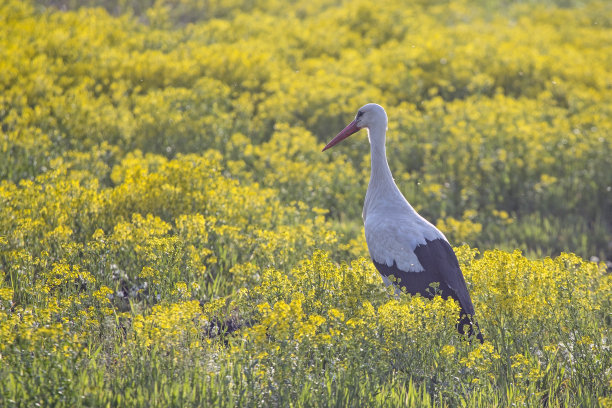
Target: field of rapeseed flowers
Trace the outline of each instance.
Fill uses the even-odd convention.
[[[55,406],[465,406],[612,406],[612,366],[611,343],[612,278],[603,261],[612,256],[612,2],[583,0],[475,1],[208,0],[0,0],[0,407]],[[457,307],[452,301],[398,295],[384,285],[367,256],[360,216],[369,170],[368,139],[358,135],[342,148],[321,155],[323,146],[366,101],[384,104],[390,117],[387,154],[397,182],[411,203],[454,242],[486,341],[482,346],[457,337],[454,325]]]

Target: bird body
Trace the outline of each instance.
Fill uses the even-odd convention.
[[[362,128],[367,128],[371,151],[371,174],[363,209],[363,217],[366,240],[371,258],[386,283],[391,283],[390,276],[394,277],[397,284],[409,293],[432,297],[435,293],[431,284],[437,283],[437,293],[447,298],[451,297],[458,301],[461,308],[459,326],[459,331],[463,334],[463,325],[469,324],[468,334],[473,334],[472,322],[470,316],[474,316],[474,308],[464,278],[453,250],[443,233],[416,212],[400,191],[394,180],[386,158],[385,143],[387,124],[387,115],[383,108],[376,104],[367,104],[360,109],[355,119],[323,149],[328,149]],[[482,335],[478,333],[478,339],[482,342]]]

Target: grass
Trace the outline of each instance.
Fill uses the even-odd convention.
[[[610,338],[612,281],[604,261],[610,259],[612,127],[610,105],[612,24],[608,2],[407,2],[386,0],[381,3],[314,0],[293,2],[99,1],[3,1],[0,6],[0,407],[61,406],[273,406],[476,407],[487,406],[606,407],[612,405]],[[383,103],[391,119],[388,139],[390,167],[409,201],[454,243],[486,342],[482,345],[459,336],[455,330],[456,303],[396,294],[385,286],[367,256],[360,216],[369,163],[367,140],[357,135],[342,149],[320,154],[323,143],[337,132],[364,102]]]

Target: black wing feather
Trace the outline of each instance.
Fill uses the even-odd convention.
[[[443,239],[434,239],[416,247],[413,251],[424,269],[422,272],[407,272],[399,269],[395,261],[391,266],[373,261],[379,272],[386,277],[395,277],[395,283],[411,294],[420,294],[425,297],[431,298],[438,293],[444,298],[451,297],[458,301],[461,308],[458,326],[460,333],[464,333],[463,326],[469,325],[468,335],[474,335],[473,324],[478,327],[472,320],[470,316],[474,316],[474,308],[462,273],[455,254],[448,242]],[[483,343],[483,336],[478,329],[477,338]],[[430,285],[435,282],[440,283],[435,291]]]
[[[414,251],[426,273],[434,275],[439,278],[441,283],[443,282],[450,288],[452,292],[451,296],[457,300],[464,312],[470,315],[474,315],[474,308],[462,273],[455,254],[450,245],[445,239],[436,239],[431,241],[426,240],[426,244],[417,246]]]

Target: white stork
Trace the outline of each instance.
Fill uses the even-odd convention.
[[[401,193],[394,181],[386,157],[385,142],[388,119],[385,110],[379,105],[370,103],[360,108],[354,120],[325,146],[324,151],[337,144],[352,134],[363,128],[367,129],[371,150],[371,174],[362,213],[364,222],[367,245],[374,264],[387,284],[391,283],[388,277],[393,276],[408,293],[417,294],[431,298],[433,290],[430,285],[436,282],[440,283],[436,291],[444,298],[453,297],[461,307],[458,329],[462,335],[467,324],[470,338],[474,333],[473,321],[474,308],[455,254],[445,236],[433,225],[417,213]],[[482,342],[483,338],[478,329],[477,338]]]

